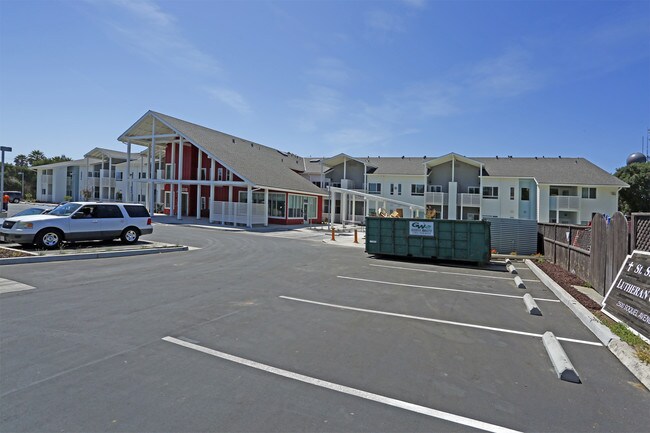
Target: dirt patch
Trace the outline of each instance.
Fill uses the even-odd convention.
[[[600,311],[601,307],[599,304],[586,295],[575,289],[572,285],[587,286],[585,282],[573,274],[554,264],[546,262],[536,262],[536,265],[540,268],[574,298],[589,310],[593,312]]]
[[[2,247],[0,247],[0,258],[5,258],[26,257],[30,257],[33,255],[13,250]]]

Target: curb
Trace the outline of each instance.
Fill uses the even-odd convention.
[[[524,261],[533,272],[585,325],[619,360],[649,391],[650,389],[650,368],[636,358],[635,352],[631,347],[624,342],[604,325],[588,310],[578,302],[530,260]]]
[[[0,266],[4,265],[8,265],[32,263],[40,263],[62,261],[66,261],[83,260],[103,258],[124,257],[141,255],[158,254],[172,252],[188,251],[190,247],[184,246],[178,247],[156,248],[142,250],[114,251],[91,253],[72,254],[68,255],[44,256],[22,257],[0,259]]]

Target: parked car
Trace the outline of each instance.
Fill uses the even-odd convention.
[[[4,191],[4,195],[5,194],[9,196],[9,201],[13,203],[19,203],[22,199],[23,201],[23,196],[21,191]]]
[[[107,240],[119,238],[126,244],[132,244],[138,241],[139,237],[153,232],[150,215],[145,206],[140,204],[100,202],[69,202],[57,207],[47,214],[13,217],[5,219],[0,230],[0,240],[6,242],[14,242],[25,245],[35,244],[40,247],[50,249],[59,247],[62,242],[68,242],[88,240]]]
[[[47,214],[56,207],[54,206],[35,206],[23,210],[12,215],[11,218],[15,218],[25,216],[34,215]],[[6,218],[0,218],[0,227],[5,219]]]

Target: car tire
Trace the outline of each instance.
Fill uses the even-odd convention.
[[[20,199],[16,198],[14,198],[12,202],[15,203],[19,203],[20,201]]]
[[[127,227],[122,233],[120,237],[121,241],[126,244],[134,244],[138,241],[140,234],[139,230],[137,228],[133,227]]]
[[[53,249],[58,248],[61,244],[63,240],[63,234],[60,230],[53,228],[41,230],[36,236],[35,241],[36,245],[43,248],[48,249]]]

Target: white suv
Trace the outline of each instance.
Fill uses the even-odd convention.
[[[40,247],[49,249],[58,248],[63,241],[104,240],[119,238],[125,243],[132,244],[138,241],[140,235],[151,234],[153,230],[149,213],[144,205],[127,203],[91,202],[70,202],[61,205],[52,210],[49,214],[25,216],[5,219],[0,230],[0,240],[6,242],[14,242],[24,245],[35,244]]]

